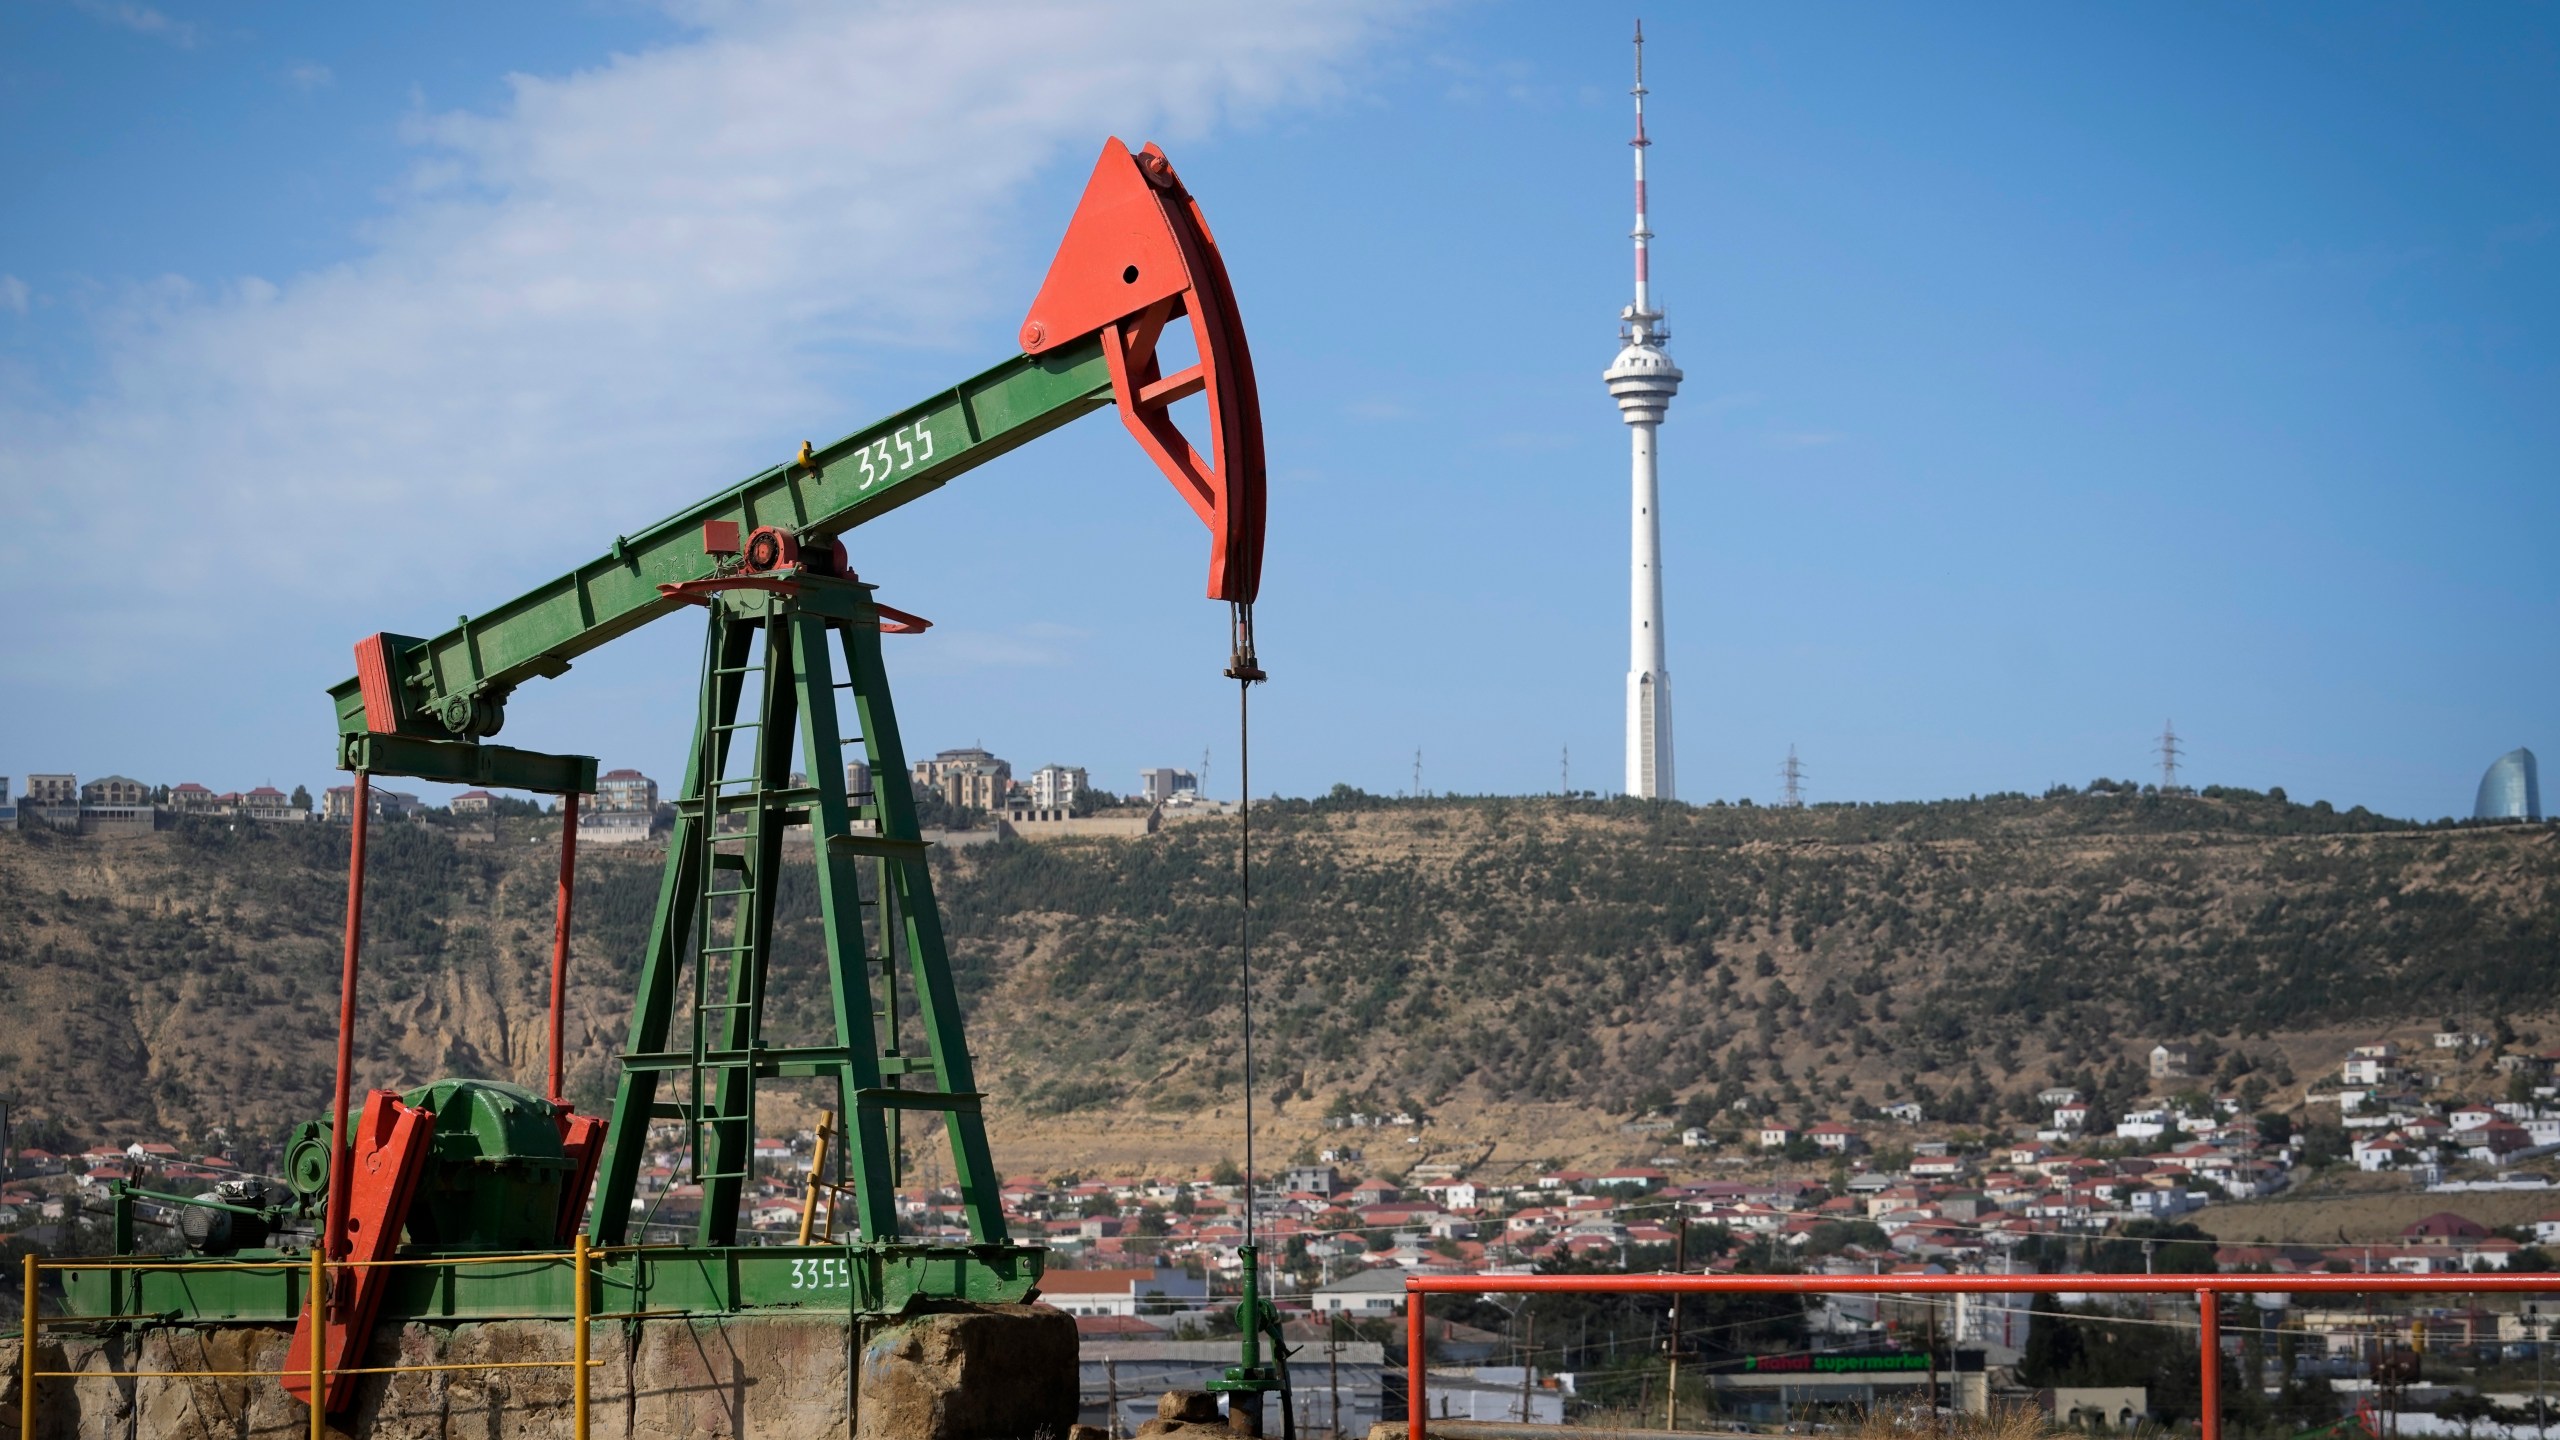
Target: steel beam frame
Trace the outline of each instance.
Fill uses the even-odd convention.
[[[651,1120],[682,1120],[703,1199],[694,1243],[715,1248],[736,1240],[735,1210],[751,1165],[757,1082],[782,1075],[822,1075],[836,1082],[859,1234],[874,1245],[899,1242],[897,1116],[906,1109],[940,1113],[973,1246],[1011,1249],[952,975],[880,648],[881,618],[868,584],[805,574],[780,587],[740,588],[711,594],[698,724],[648,946],[588,1232],[598,1245],[620,1244],[628,1233]],[[762,1029],[786,828],[810,826],[835,1032],[832,1046],[768,1045]],[[846,792],[845,752],[858,744],[874,778],[867,804]],[[738,734],[757,732],[747,773],[727,779]],[[662,1099],[662,1077],[681,1072],[690,1080],[683,1100]],[[856,735],[842,734],[836,694],[850,692]],[[690,982],[693,1022],[685,1026],[677,1001]],[[723,835],[720,817],[743,814],[744,832]],[[930,1074],[932,1089],[904,1086],[908,1074]],[[916,1054],[901,1036],[910,1029],[924,1044]],[[901,981],[913,1007],[902,1014]],[[807,779],[791,783],[795,759]]]

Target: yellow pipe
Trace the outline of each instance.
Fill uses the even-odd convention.
[[[325,1287],[325,1245],[314,1243],[311,1254],[309,1371],[310,1440],[325,1440],[325,1388],[323,1358],[326,1335],[323,1295]]]
[[[576,1440],[588,1440],[590,1399],[589,1312],[587,1236],[581,1231],[573,1239],[573,1266],[575,1291],[573,1305],[573,1403]]]
[[[833,1111],[822,1111],[821,1124],[817,1127],[813,1154],[804,1195],[803,1211],[798,1230],[797,1243],[803,1246],[810,1245],[821,1187],[833,1115]]]
[[[34,1403],[39,1323],[39,1262],[33,1252],[22,1256],[23,1281],[21,1413],[21,1440],[35,1440],[35,1420]]]
[[[568,1367],[576,1362],[560,1360],[528,1362],[475,1362],[367,1367],[340,1367],[330,1371],[331,1375],[359,1375]],[[134,1371],[37,1372],[37,1378],[92,1378],[120,1380],[146,1378],[192,1379],[207,1378],[281,1378],[287,1372],[258,1370],[235,1371],[188,1370],[150,1372]],[[589,1366],[599,1367],[606,1362],[591,1360]]]
[[[121,1261],[50,1261],[46,1267],[55,1270],[161,1270],[191,1273],[215,1270],[280,1270],[299,1263],[288,1260],[249,1262],[176,1261],[156,1258]],[[333,1269],[442,1265],[447,1266],[521,1263],[548,1261],[555,1262],[561,1254],[547,1251],[497,1255],[389,1258],[368,1260],[349,1259],[330,1262]]]

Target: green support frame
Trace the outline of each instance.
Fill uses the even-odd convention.
[[[700,709],[587,1230],[598,1245],[620,1245],[628,1233],[651,1121],[676,1120],[686,1129],[690,1177],[704,1190],[695,1244],[713,1248],[734,1243],[736,1208],[751,1169],[758,1081],[818,1075],[836,1081],[857,1226],[867,1246],[902,1246],[896,1205],[898,1118],[906,1110],[941,1114],[974,1251],[1019,1257],[1038,1253],[1010,1245],[976,1087],[880,649],[880,624],[868,584],[808,574],[780,588],[743,587],[711,593]],[[810,827],[835,1031],[832,1046],[772,1046],[763,1028],[786,830]],[[847,793],[845,760],[858,745],[874,779],[867,797]],[[858,735],[841,733],[836,694],[849,691]],[[734,742],[753,731],[748,754]]]

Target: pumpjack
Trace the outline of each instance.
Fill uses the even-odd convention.
[[[1207,596],[1230,607],[1231,679],[1261,681],[1251,630],[1264,538],[1265,462],[1254,371],[1225,264],[1199,206],[1160,149],[1107,142],[1019,334],[1021,353],[857,431],[795,453],[661,522],[616,537],[596,559],[432,637],[377,633],[356,645],[356,676],[333,687],[339,767],[355,773],[353,837],[335,1109],[292,1136],[283,1195],[238,1192],[184,1202],[196,1251],[234,1265],[68,1273],[74,1313],[297,1321],[288,1376],[308,1373],[313,1343],[324,1346],[327,1409],[343,1409],[376,1320],[571,1314],[567,1266],[466,1264],[470,1257],[586,1241],[605,1287],[634,1313],[817,1307],[885,1317],[923,1298],[1001,1303],[1034,1294],[1045,1251],[1009,1236],[882,653],[882,635],[919,633],[929,623],[882,602],[856,571],[847,537],[862,525],[1080,417],[1109,407],[1210,533]],[[552,995],[550,1093],[479,1079],[350,1097],[370,780],[380,775],[563,796],[564,832]],[[692,609],[707,626],[692,740],[609,1114],[579,1115],[563,1093],[560,1039],[578,797],[596,789],[596,759],[495,745],[515,690],[646,624]],[[852,1231],[826,1244],[740,1245],[736,1209],[750,1174],[761,1083],[779,1078],[833,1085]],[[811,833],[833,1027],[831,1044],[777,1044],[765,1030],[786,829]],[[909,1234],[894,1203],[902,1117],[938,1118],[968,1231],[965,1243]],[[685,1180],[702,1187],[689,1244],[628,1244],[653,1124],[682,1130]],[[319,1306],[304,1306],[296,1267],[235,1268],[317,1209],[311,1242],[329,1261],[425,1261],[343,1271]],[[1247,1259],[1244,1359],[1219,1388],[1254,1397],[1280,1386],[1276,1322]],[[1208,431],[1197,446],[1174,423],[1173,405],[1202,396]],[[1169,373],[1159,342],[1184,321],[1197,359]]]

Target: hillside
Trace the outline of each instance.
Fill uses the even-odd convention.
[[[2419,827],[2239,792],[2165,799],[2127,791],[1789,811],[1528,799],[1389,801],[1347,792],[1257,809],[1255,944],[1268,1161],[1321,1141],[1327,1111],[1412,1109],[1432,1119],[1423,1132],[1366,1131],[1372,1166],[1454,1151],[1523,1161],[1639,1158],[1666,1142],[1626,1126],[1641,1112],[1724,1127],[1731,1101],[1812,1119],[1918,1097],[1936,1119],[1985,1125],[2030,1113],[2035,1089],[2068,1080],[2112,1104],[2150,1091],[2138,1057],[2159,1039],[2191,1042],[2215,1078],[2281,1105],[2355,1039],[2433,1029],[2442,1018],[2532,1034],[2560,1008],[2560,834],[2543,827]],[[344,877],[341,830],[203,825],[124,842],[0,834],[0,1094],[85,1140],[132,1130],[261,1134],[319,1110],[327,1091]],[[1195,1166],[1241,1149],[1232,824],[1206,821],[1141,840],[1006,843],[937,852],[948,926],[1004,1167]],[[370,879],[362,1079],[403,1086],[448,1073],[539,1075],[554,839],[541,821],[508,821],[494,842],[420,824],[379,828]],[[656,884],[655,855],[582,854],[572,1089],[602,1098]],[[776,1029],[798,1032],[821,1015],[811,897],[805,884],[785,896]]]

